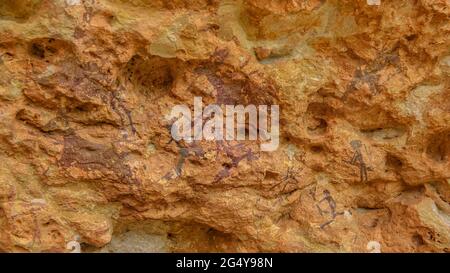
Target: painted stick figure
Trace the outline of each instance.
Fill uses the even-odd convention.
[[[201,147],[196,145],[195,143],[187,147],[183,147],[179,142],[175,141],[176,144],[179,150],[179,157],[177,163],[174,168],[163,176],[162,179],[165,179],[170,180],[178,177],[181,176],[183,168],[185,164],[186,159],[193,153],[195,156],[200,157],[204,157],[205,153]]]
[[[214,183],[220,182],[223,179],[231,175],[231,169],[238,167],[239,163],[243,160],[251,161],[257,158],[254,154],[252,150],[249,148],[246,149],[242,143],[235,145],[231,145],[227,142],[221,141],[216,142],[217,147],[216,151],[218,156],[219,152],[224,152],[227,157],[231,159],[231,163],[224,166],[224,167],[216,176]]]
[[[70,250],[70,253],[81,253],[81,246],[79,242],[80,238],[78,235],[74,237],[74,240],[68,242],[65,249]]]
[[[354,165],[359,164],[360,170],[360,181],[363,182],[367,182],[368,178],[367,171],[368,169],[365,162],[364,161],[363,156],[361,150],[362,145],[361,141],[357,140],[352,140],[350,143],[354,151],[354,154],[350,162],[350,164]]]
[[[179,151],[179,157],[177,162],[174,168],[163,176],[162,179],[170,180],[178,177],[182,175],[182,170],[186,160],[190,155],[192,153],[199,157],[204,157],[205,153],[201,147],[194,142],[185,141],[185,145],[181,145],[181,140],[175,140],[179,138],[177,131],[172,132],[171,130],[173,122],[172,120],[170,124],[166,125],[166,129],[168,130],[171,135],[171,140],[165,144],[170,144],[174,141]]]
[[[325,215],[323,214],[328,213],[331,215],[332,219],[320,225],[321,230],[322,229],[326,226],[330,224],[335,220],[336,216],[345,214],[342,212],[336,212],[336,203],[334,199],[328,190],[324,190],[323,192],[324,196],[321,200],[316,203],[316,206],[319,211],[320,215]],[[323,210],[320,206],[322,202],[323,204],[323,201],[327,203],[330,210],[331,211]]]

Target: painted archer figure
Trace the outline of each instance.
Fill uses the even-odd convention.
[[[363,182],[367,182],[368,180],[368,175],[367,173],[369,169],[370,171],[370,167],[367,167],[367,166],[364,160],[361,150],[362,144],[360,140],[352,140],[350,143],[354,151],[354,155],[349,163],[353,165],[359,165],[360,171],[360,181]]]

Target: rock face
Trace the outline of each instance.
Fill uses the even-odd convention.
[[[120,252],[159,251],[372,252],[435,252],[450,252],[450,2],[445,0],[381,1],[381,5],[370,5],[364,0],[241,0],[2,0],[0,7],[0,252],[69,252],[68,243],[75,240],[81,244],[81,251]],[[192,106],[194,96],[201,96],[205,104],[280,105],[280,146],[275,152],[263,152],[255,141],[172,141],[168,116],[173,106],[183,104]]]

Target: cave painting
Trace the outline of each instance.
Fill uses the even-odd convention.
[[[329,190],[325,189],[324,191],[323,189],[323,197],[321,200],[317,201],[316,206],[321,216],[327,216],[327,215],[331,217],[332,218],[328,220],[320,225],[320,228],[323,229],[334,221],[338,215],[344,215],[344,212],[337,212],[336,209],[336,203]],[[310,192],[311,195],[316,202],[316,189],[317,188],[313,188]]]

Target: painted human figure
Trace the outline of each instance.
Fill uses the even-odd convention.
[[[281,184],[284,185],[282,188],[281,192],[284,192],[288,185],[296,185],[300,182],[298,178],[300,170],[296,169],[292,166],[291,166],[287,169],[286,173],[280,182],[271,187],[271,190],[275,189],[277,187]]]
[[[319,201],[317,202],[316,206],[318,209],[320,214],[323,215],[324,213],[328,213],[331,215],[332,219],[320,225],[321,230],[322,229],[326,226],[333,222],[335,220],[336,216],[344,214],[343,212],[337,212],[336,209],[336,203],[335,201],[328,190],[324,190],[323,193],[324,197]],[[330,210],[331,211],[323,210],[320,205],[324,202],[326,202]]]
[[[350,143],[354,151],[354,154],[350,162],[350,164],[354,165],[358,164],[360,168],[360,178],[361,182],[367,182],[368,178],[367,171],[368,169],[365,162],[364,161],[363,156],[361,150],[362,145],[361,141],[357,140],[352,140]]]
[[[371,241],[369,243],[368,241],[367,247],[367,251],[368,249],[369,253],[381,253],[381,244],[377,241]]]

